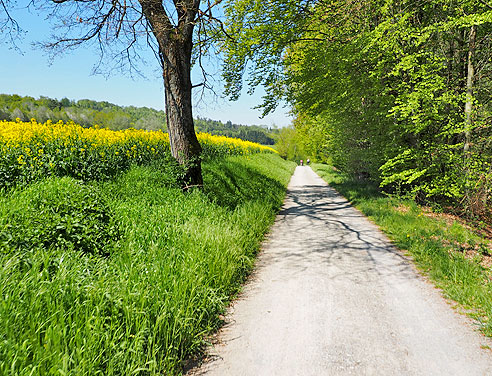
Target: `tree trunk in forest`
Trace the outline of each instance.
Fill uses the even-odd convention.
[[[191,40],[185,41],[174,40],[167,45],[163,54],[165,57],[163,65],[163,75],[165,95],[166,121],[170,139],[171,153],[181,165],[185,166],[186,170],[184,182],[185,187],[196,186],[200,186],[203,184],[200,159],[201,147],[196,136],[193,120],[192,111],[192,87],[190,74],[191,72],[191,62],[192,44]]]
[[[466,93],[465,114],[465,139],[464,150],[466,154],[469,150],[470,144],[470,138],[472,122],[472,114],[473,92],[474,68],[473,62],[474,58],[475,50],[476,27],[474,24],[470,29],[468,54],[467,71]]]
[[[470,143],[472,123],[473,97],[474,66],[476,31],[476,26],[474,25],[470,28],[467,68],[466,95],[465,109],[464,150],[465,187],[466,205],[465,211],[470,212],[472,209],[472,202],[471,191],[469,186],[470,176]]]

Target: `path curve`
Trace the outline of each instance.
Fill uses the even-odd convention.
[[[492,375],[492,351],[480,347],[491,346],[490,341],[479,334],[467,318],[454,312],[438,291],[415,272],[413,267],[376,227],[308,167],[297,167],[290,183],[286,200],[259,257],[256,270],[240,297],[232,306],[224,327],[218,334],[218,342],[209,352],[209,360],[200,368],[192,371],[193,375],[247,376],[296,375]]]

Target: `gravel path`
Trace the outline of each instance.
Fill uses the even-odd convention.
[[[209,350],[209,358],[201,368],[193,370],[191,374],[228,376],[293,375],[492,375],[492,351],[481,347],[492,346],[489,340],[479,334],[467,318],[456,313],[441,296],[440,292],[420,277],[402,254],[391,246],[385,236],[358,211],[332,189],[308,167],[297,167],[290,183],[287,198],[260,255],[256,270],[240,297],[232,306],[223,329],[219,332],[215,346]]]

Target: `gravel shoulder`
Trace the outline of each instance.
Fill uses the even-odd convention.
[[[378,229],[307,166],[298,166],[292,178],[285,203],[260,253],[256,269],[239,298],[231,307],[224,326],[217,335],[217,340],[203,365],[189,373],[195,375],[401,375],[492,375],[492,360],[491,341],[477,332],[471,320],[455,312],[437,290],[417,273],[411,263],[388,240]]]

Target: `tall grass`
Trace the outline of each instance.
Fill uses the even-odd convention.
[[[409,252],[417,264],[443,291],[446,296],[458,302],[467,313],[477,319],[484,334],[492,337],[492,273],[490,268],[481,265],[482,257],[489,256],[490,248],[485,239],[457,221],[450,222],[437,216],[429,216],[414,201],[380,195],[376,187],[362,181],[356,181],[326,165],[314,164],[313,169],[331,185],[349,200],[360,210],[377,224],[387,234],[397,247]]]
[[[184,193],[173,183],[172,172],[157,164],[133,167],[112,180],[81,185],[70,178],[54,178],[36,183],[29,190],[15,191],[0,200],[0,213],[5,217],[11,216],[10,207],[20,204],[19,200],[31,200],[36,191],[35,185],[61,187],[64,192],[89,189],[105,209],[113,236],[104,246],[104,252],[84,252],[73,242],[61,242],[30,247],[13,246],[4,239],[0,263],[0,375],[141,375],[178,374],[187,360],[203,347],[204,335],[221,325],[218,317],[251,268],[260,243],[281,204],[294,165],[272,154],[257,154],[247,157],[229,157],[204,163],[204,190]],[[18,212],[17,220],[26,221]]]

